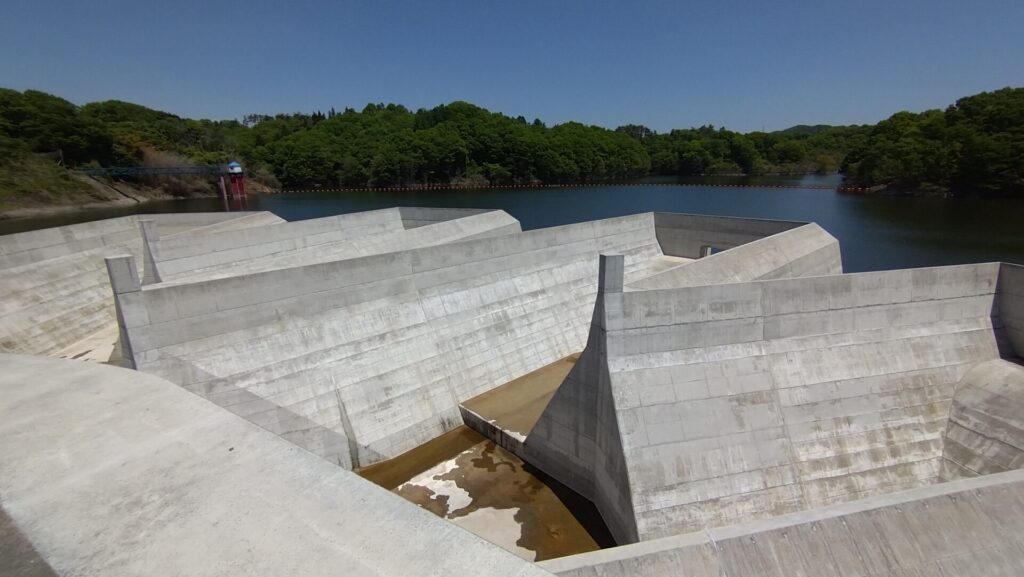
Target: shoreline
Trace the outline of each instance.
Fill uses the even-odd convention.
[[[102,201],[97,201],[81,204],[62,204],[42,206],[32,206],[0,211],[0,222],[36,218],[55,217],[76,212],[111,209],[126,208],[141,206],[154,202],[177,200],[188,200],[202,198],[216,198],[216,195],[200,195],[188,197],[177,197],[169,195],[160,195],[156,196],[149,196],[138,199],[121,198]]]

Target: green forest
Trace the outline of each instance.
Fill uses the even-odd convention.
[[[83,185],[66,169],[102,166],[217,164],[235,158],[244,164],[251,178],[271,188],[373,186],[547,184],[630,179],[650,175],[789,174],[842,172],[848,185],[956,194],[1024,195],[1024,89],[1008,89],[962,98],[944,111],[900,112],[874,126],[798,126],[783,131],[741,133],[709,126],[659,133],[638,124],[609,129],[572,122],[549,126],[538,119],[514,118],[461,101],[414,112],[398,104],[370,104],[359,110],[269,115],[250,114],[237,121],[192,120],[120,100],[79,105],[40,91],[0,89],[0,195],[41,195],[54,203]],[[210,191],[207,183],[178,189],[181,195]]]
[[[948,192],[954,195],[973,195],[1024,196],[1024,89],[1004,89],[962,98],[944,111],[932,110],[920,113],[900,112],[874,126],[866,138],[857,143],[846,156],[841,167],[846,180],[857,186],[886,186],[895,190]]]

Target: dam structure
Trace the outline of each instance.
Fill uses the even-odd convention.
[[[814,223],[652,212],[528,231],[503,210],[401,208],[290,222],[268,213],[136,216],[0,237],[4,284],[0,394],[0,548],[24,574],[361,575],[763,576],[1019,575],[1024,556],[1024,266],[996,263],[843,274],[839,242]],[[617,546],[533,563],[353,473],[391,463],[467,425],[594,508]]]
[[[192,248],[199,260],[175,259],[174,273],[188,278],[140,285],[129,257],[107,259],[121,320],[121,341],[132,367],[168,379],[346,468],[368,465],[401,454],[463,423],[458,403],[583,349],[596,286],[596,261],[602,250],[625,255],[630,280],[684,283],[720,275],[733,280],[788,274],[793,270],[823,274],[840,270],[838,243],[817,225],[692,216],[645,214],[525,232],[510,231],[509,216],[500,212],[473,215],[396,232],[384,230],[358,244],[342,238],[326,246],[303,239],[301,248],[279,254],[276,240],[246,248],[251,258],[233,265],[241,274],[227,276],[204,265],[221,257],[206,248],[208,239],[197,237]],[[162,242],[149,250],[162,279],[168,250]],[[758,266],[745,267],[735,262],[748,252],[763,255]],[[737,247],[702,259],[696,259],[702,246]],[[453,240],[453,232],[431,236],[431,229],[447,227],[469,238]],[[233,237],[263,236],[255,229],[231,233]],[[304,222],[274,227],[305,227]]]

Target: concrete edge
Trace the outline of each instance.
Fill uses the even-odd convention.
[[[820,521],[931,498],[952,495],[963,492],[1024,481],[1024,469],[953,481],[902,491],[880,495],[757,521],[677,535],[586,553],[538,562],[539,566],[555,574],[598,565],[641,557],[647,555],[749,535]]]

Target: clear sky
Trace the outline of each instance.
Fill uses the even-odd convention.
[[[958,97],[1006,86],[1024,86],[1024,0],[736,0],[607,2],[574,0],[359,1],[101,1],[0,0],[0,87],[41,89],[80,103],[105,99],[123,99],[189,117],[238,118],[245,114],[361,108],[368,102],[397,102],[414,109],[462,99],[513,116],[538,117],[550,124],[573,120],[610,127],[638,122],[660,131],[709,123],[739,130],[780,129],[796,124],[873,123],[898,111],[945,107]]]

